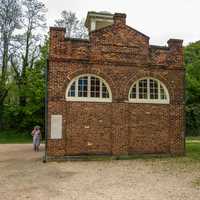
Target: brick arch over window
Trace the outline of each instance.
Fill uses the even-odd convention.
[[[109,86],[111,90],[112,94],[112,101],[113,101],[115,96],[117,95],[118,89],[115,84],[111,76],[109,76],[102,70],[98,68],[99,69],[93,68],[88,68],[87,66],[83,67],[85,68],[79,69],[72,71],[66,75],[66,78],[62,88],[63,93],[63,98],[66,99],[66,89],[69,85],[69,84],[72,80],[73,79],[83,74],[93,74],[93,75],[101,77]]]
[[[70,81],[67,87],[66,92],[66,100],[69,101],[80,101],[99,102],[111,102],[112,100],[112,93],[110,87],[106,81],[102,78],[99,76],[92,74],[82,74],[78,76],[77,76]]]
[[[152,103],[165,104],[169,104],[170,100],[170,98],[168,90],[166,86],[159,80],[152,77],[143,77],[133,83],[129,90],[128,97],[129,102],[138,103]]]
[[[131,74],[123,80],[124,87],[122,89],[123,96],[126,97],[126,101],[128,101],[128,96],[130,89],[134,82],[145,77],[151,77],[160,81],[165,85],[168,91],[168,92],[170,99],[170,104],[173,104],[175,100],[174,93],[174,81],[169,79],[163,75],[152,72],[139,72],[134,75],[131,75]]]

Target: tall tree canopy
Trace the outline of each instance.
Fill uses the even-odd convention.
[[[0,102],[5,109],[0,108],[0,123],[4,125],[4,129],[21,129],[28,130],[37,124],[44,128],[44,107],[45,103],[44,99],[45,91],[45,70],[47,66],[48,48],[48,36],[44,39],[46,23],[45,15],[46,9],[44,4],[39,0],[0,0],[0,44],[1,48],[0,57],[0,62],[0,82],[1,80],[0,89]],[[72,37],[84,38],[88,35],[82,21],[77,18],[75,13],[71,12],[63,11],[60,19],[56,21],[56,26],[61,26],[66,28],[66,37]]]
[[[189,45],[185,47],[184,52],[185,59],[186,75],[186,115],[187,131],[187,135],[200,135],[200,41],[197,41],[197,42],[189,44]]]
[[[45,5],[38,0],[0,0],[0,68],[0,129],[4,124],[4,128],[9,127],[15,127],[16,125],[20,128],[26,128],[34,122],[41,122],[43,117],[44,97],[44,71],[46,64],[42,66],[40,65],[40,61],[43,55],[44,47],[40,48],[44,42],[44,34],[41,34],[46,26],[45,11],[46,13]],[[47,38],[44,45],[47,53],[47,47],[48,41]]]
[[[11,57],[13,53],[13,48],[14,32],[18,29],[20,29],[21,11],[20,4],[18,0],[0,0],[0,129],[2,126],[2,117],[4,109],[4,101],[8,93],[8,89],[9,89],[8,85],[9,79],[8,80],[9,74],[9,62]]]
[[[19,99],[19,103],[22,107],[26,105],[26,97],[24,93],[26,86],[27,81],[26,78],[26,72],[34,68],[34,63],[38,58],[40,53],[39,51],[39,47],[42,41],[41,39],[42,35],[38,33],[40,30],[46,27],[46,25],[45,20],[46,22],[45,15],[44,15],[46,11],[44,4],[40,2],[37,0],[23,0],[22,3],[22,12],[23,10],[22,23],[23,27],[22,34],[18,35],[18,40],[17,40],[19,48],[14,57],[12,57],[12,66],[16,74],[16,79],[20,94]]]

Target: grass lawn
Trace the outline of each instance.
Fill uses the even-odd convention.
[[[20,132],[8,131],[0,131],[0,144],[7,144],[11,143],[9,144],[16,143],[14,144],[21,143],[30,143],[32,142],[32,138],[31,133]]]
[[[200,137],[189,137],[187,138],[186,139],[186,153],[187,157],[188,157],[194,160],[199,160],[200,162]]]

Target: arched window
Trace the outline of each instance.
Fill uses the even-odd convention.
[[[159,80],[152,78],[143,78],[141,79],[136,81],[132,86],[129,92],[129,100],[130,102],[141,103],[153,103],[168,104],[169,102],[169,94],[167,89],[164,84],[159,81]]]
[[[73,79],[70,83],[67,89],[66,95],[66,99],[69,101],[89,101],[106,102],[110,102],[112,101],[112,97],[110,88],[106,82],[101,78],[95,75],[87,74],[83,75],[81,75]]]

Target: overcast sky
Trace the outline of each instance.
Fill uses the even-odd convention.
[[[70,10],[76,13],[79,19],[85,18],[88,11],[108,11],[112,13],[119,12],[127,14],[127,24],[150,37],[150,43],[157,45],[166,45],[169,38],[178,38],[183,39],[185,45],[189,43],[195,41],[200,40],[200,0],[40,0],[44,2],[48,10],[47,14],[47,18],[48,26],[54,25],[54,20],[59,18],[62,10]]]

